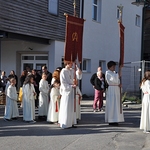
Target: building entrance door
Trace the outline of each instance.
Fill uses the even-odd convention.
[[[30,72],[32,69],[36,69],[38,72],[39,73],[41,74],[42,72],[42,66],[46,65],[48,68],[48,55],[46,54],[22,54],[21,57],[21,72],[24,70],[26,70]]]

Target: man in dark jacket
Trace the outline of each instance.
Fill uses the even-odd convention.
[[[47,75],[47,80],[49,85],[51,85],[52,75],[52,73],[47,70],[47,66],[45,64],[42,68],[43,73],[46,73]]]
[[[35,107],[37,107],[38,109],[39,103],[39,99],[38,99],[40,91],[39,90],[39,83],[41,79],[41,77],[34,68],[32,71],[32,73],[34,81],[34,85],[35,91],[37,95],[36,94]]]

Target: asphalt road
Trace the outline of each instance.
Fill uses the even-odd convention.
[[[92,100],[82,100],[82,119],[77,126],[77,128],[65,129],[60,129],[57,125],[48,123],[44,121],[38,121],[34,124],[26,123],[22,121],[22,115],[17,121],[5,122],[3,119],[3,114],[4,110],[3,106],[0,106],[0,150],[150,150],[150,134],[144,134],[139,128],[140,121],[141,105],[131,105],[130,108],[124,108],[125,123],[120,123],[118,127],[110,126],[104,122],[104,112],[92,112]],[[20,108],[20,114],[22,114],[22,110]]]

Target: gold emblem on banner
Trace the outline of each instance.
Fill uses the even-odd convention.
[[[78,36],[77,32],[74,32],[72,35],[72,41],[74,41],[78,42]]]

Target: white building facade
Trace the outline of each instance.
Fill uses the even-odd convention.
[[[116,61],[114,62],[119,62],[120,52],[120,48],[119,29],[118,25],[119,11],[117,6],[123,6],[122,18],[123,24],[125,27],[125,33],[124,62],[139,61],[141,60],[141,45],[142,23],[142,14],[143,6],[137,6],[130,4],[135,0],[112,0],[114,1],[108,0],[84,0],[84,19],[86,19],[84,26],[83,49],[83,61],[86,65],[85,70],[83,74],[82,85],[82,92],[92,96],[94,93],[93,87],[90,83],[90,79],[93,73],[97,72],[97,66],[102,66],[104,74],[107,69],[107,62],[111,60]]]

